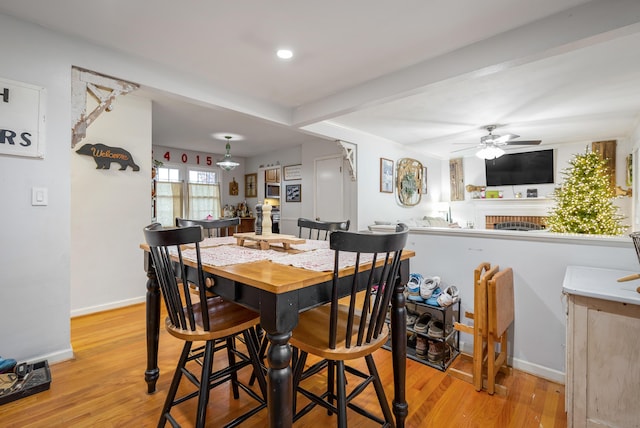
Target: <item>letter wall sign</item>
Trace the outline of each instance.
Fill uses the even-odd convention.
[[[7,155],[44,158],[45,92],[44,88],[20,82],[0,78],[0,155]]]

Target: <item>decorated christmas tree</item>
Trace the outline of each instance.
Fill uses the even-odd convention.
[[[606,235],[621,235],[625,228],[619,222],[623,219],[617,212],[618,208],[612,203],[614,193],[611,187],[605,164],[594,151],[583,154],[578,154],[569,162],[570,166],[561,173],[565,178],[563,184],[554,191],[554,198],[557,204],[550,212],[547,222],[549,230],[553,232]]]

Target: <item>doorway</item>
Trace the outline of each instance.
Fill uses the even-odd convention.
[[[325,221],[339,221],[347,218],[344,211],[344,195],[343,160],[342,156],[337,156],[333,157],[315,159],[314,196],[314,218]]]

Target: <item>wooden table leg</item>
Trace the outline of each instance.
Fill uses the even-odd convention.
[[[158,358],[159,331],[160,313],[160,293],[156,273],[151,260],[150,253],[145,252],[145,268],[148,279],[146,285],[147,289],[146,298],[146,328],[147,350],[147,368],[145,372],[145,380],[148,386],[148,393],[150,394],[156,391],[156,383],[159,377]]]
[[[406,401],[405,391],[406,379],[406,355],[407,351],[406,318],[406,313],[404,291],[404,285],[407,282],[409,273],[409,263],[402,263],[401,268],[400,276],[396,282],[394,292],[392,299],[391,324],[392,348],[392,361],[394,376],[394,396],[392,406],[396,421],[396,428],[404,428],[406,418],[408,414],[408,405]]]
[[[297,324],[298,308],[296,298],[290,298],[283,294],[277,295],[266,293],[261,296],[261,327],[266,333],[270,343],[266,357],[268,369],[267,376],[269,428],[292,428],[294,411],[293,406],[293,384],[291,363],[292,351],[289,341],[293,329]]]
[[[267,332],[267,336],[270,342],[270,345],[267,353],[268,371],[267,385],[268,387],[268,401],[269,427],[274,428],[291,428],[293,421],[293,412],[292,405],[293,401],[292,370],[290,365],[292,352],[288,342],[292,333],[271,334]]]

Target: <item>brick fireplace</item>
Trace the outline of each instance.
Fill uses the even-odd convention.
[[[495,224],[514,222],[532,223],[546,229],[546,220],[554,203],[552,199],[548,198],[522,198],[500,199],[481,199],[473,201],[473,220],[477,228],[482,229],[496,229]]]
[[[495,229],[495,224],[506,223],[531,223],[536,224],[542,226],[542,228],[546,228],[546,216],[536,216],[514,215],[485,215],[485,229]]]

